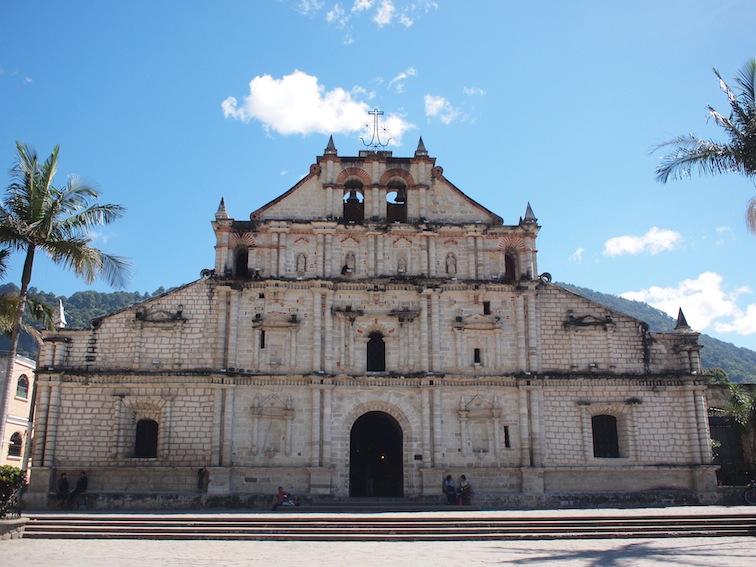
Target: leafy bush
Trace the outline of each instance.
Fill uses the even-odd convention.
[[[0,517],[5,516],[9,503],[15,491],[25,485],[26,477],[26,471],[16,467],[10,466],[2,466],[0,469]]]

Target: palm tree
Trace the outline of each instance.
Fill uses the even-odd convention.
[[[51,155],[42,163],[33,147],[16,142],[16,161],[11,171],[12,180],[0,207],[0,244],[12,251],[18,251],[25,255],[20,288],[12,323],[10,351],[8,355],[8,370],[0,381],[0,439],[3,439],[7,410],[7,382],[11,377],[19,339],[35,255],[38,250],[46,253],[54,263],[71,270],[89,284],[101,275],[113,286],[124,286],[128,278],[128,264],[124,259],[106,254],[91,245],[90,230],[97,226],[107,224],[122,216],[125,209],[121,205],[98,204],[99,194],[94,188],[76,177],[70,177],[62,188],[53,185],[58,163],[59,146],[55,147]]]
[[[13,326],[18,308],[18,296],[13,293],[0,295],[0,333],[10,337],[12,333]],[[33,298],[27,297],[27,307],[32,317],[41,322],[46,328],[51,326],[53,319],[53,313],[51,308],[45,304]],[[3,279],[7,270],[7,262],[11,252],[6,248],[0,251],[0,279]],[[41,335],[35,328],[28,325],[22,324],[22,331],[29,334],[39,342],[41,339]]]
[[[669,146],[673,147],[673,151],[665,156],[655,172],[657,181],[665,183],[670,179],[678,179],[689,176],[695,167],[700,174],[717,174],[734,172],[752,179],[756,178],[756,59],[752,58],[744,65],[735,78],[737,85],[737,95],[726,83],[716,69],[713,70],[719,81],[720,87],[727,96],[731,109],[727,118],[708,105],[709,117],[724,130],[729,141],[721,142],[699,139],[693,133],[675,138],[659,145],[655,149]],[[746,222],[749,231],[756,234],[756,196],[747,203]]]

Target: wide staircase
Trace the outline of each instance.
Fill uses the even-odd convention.
[[[30,514],[26,524],[24,538],[73,539],[234,540],[363,541],[450,541],[473,540],[520,540],[574,538],[633,538],[756,536],[756,514],[749,510],[729,513],[725,511],[708,512],[704,509],[691,509],[690,514],[678,508],[675,512],[651,509],[629,513],[618,510],[595,515],[580,511],[499,512],[450,509],[444,512],[308,513],[295,509],[288,513],[213,512],[168,514],[164,512],[117,514],[102,513]]]

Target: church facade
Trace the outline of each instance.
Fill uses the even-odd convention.
[[[200,279],[152,299],[92,321],[90,329],[59,329],[47,333],[39,356],[32,481],[28,498],[32,505],[47,506],[58,474],[87,470],[94,502],[119,507],[233,505],[271,496],[279,485],[308,498],[390,497],[439,498],[445,475],[467,475],[481,504],[533,506],[595,498],[606,493],[633,495],[667,491],[697,502],[710,500],[715,488],[697,334],[681,321],[674,333],[653,334],[644,323],[558,288],[537,266],[537,220],[528,203],[518,223],[509,224],[453,186],[420,141],[412,158],[394,157],[390,151],[361,151],[354,157],[340,157],[332,141],[299,183],[243,220],[229,218],[223,200],[215,216],[215,267],[203,271]]]

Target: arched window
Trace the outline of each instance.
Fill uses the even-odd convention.
[[[245,246],[240,246],[236,248],[234,256],[234,275],[237,277],[247,277],[249,273],[248,266],[248,248]]]
[[[16,432],[11,435],[10,440],[8,451],[8,457],[21,457],[22,453],[23,440],[21,432]]]
[[[29,385],[29,381],[26,375],[23,374],[18,378],[16,392],[16,398],[27,399],[28,395]]]
[[[617,417],[610,415],[596,415],[592,417],[592,429],[593,437],[594,457],[603,458],[620,458],[617,422]]]
[[[407,193],[405,184],[400,181],[392,181],[388,183],[387,202],[387,221],[390,223],[398,222],[403,223],[407,223]]]
[[[367,346],[367,372],[382,372],[386,370],[385,361],[385,345],[382,334],[378,332],[374,332],[369,335],[369,340]]]
[[[343,210],[343,218],[345,224],[353,223],[361,225],[364,221],[364,208],[363,185],[361,181],[355,179],[347,181],[345,188],[347,192],[344,199]]]
[[[139,458],[157,458],[158,436],[158,423],[151,419],[142,419],[137,422],[135,444],[134,457]]]

